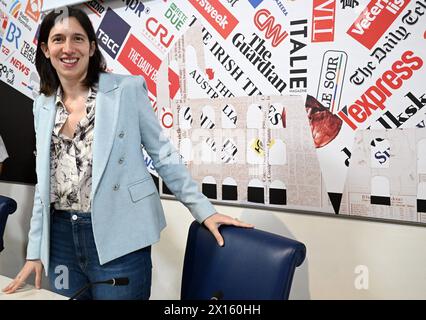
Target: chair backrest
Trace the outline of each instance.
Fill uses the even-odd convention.
[[[16,211],[17,205],[16,201],[8,197],[2,196],[0,194],[0,252],[4,249],[3,242],[3,236],[8,216],[8,215],[13,213]]]
[[[181,289],[181,300],[207,300],[211,299],[238,300],[275,300],[288,299],[295,270],[304,261],[306,254],[306,248],[303,243],[274,234],[256,229],[239,228],[231,226],[221,226],[220,231],[226,244],[222,247],[219,246],[213,236],[205,227],[194,221],[190,227],[186,246]]]

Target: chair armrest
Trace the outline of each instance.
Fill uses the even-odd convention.
[[[0,195],[0,216],[6,215],[6,216],[15,212],[17,208],[17,204],[16,201],[8,197]]]

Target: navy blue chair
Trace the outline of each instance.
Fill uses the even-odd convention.
[[[190,227],[185,252],[181,290],[181,300],[208,300],[212,299],[225,300],[287,300],[289,296],[295,269],[303,263],[306,255],[306,248],[303,243],[274,234],[256,229],[248,229],[222,225],[220,230],[225,242],[224,246],[220,247],[213,236],[205,227],[194,221]]]
[[[16,211],[17,207],[17,205],[16,201],[8,197],[2,196],[0,194],[0,252],[4,250],[3,241],[3,237],[6,224],[8,216]]]

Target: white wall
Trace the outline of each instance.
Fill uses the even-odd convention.
[[[307,256],[305,262],[296,271],[290,298],[295,299],[426,299],[426,229],[422,227],[310,215],[297,213],[285,213],[225,206],[216,206],[219,212],[231,215],[245,221],[255,224],[257,228],[286,236],[304,242],[307,248]],[[178,299],[180,294],[180,285],[184,251],[187,233],[192,217],[180,203],[172,200],[163,200],[168,226],[162,234],[161,241],[153,247],[153,276],[152,299]],[[12,197],[18,201],[18,209],[9,219],[5,234],[5,249],[0,255],[0,274],[13,277],[24,261],[25,249],[32,203],[33,187],[23,185],[0,183],[0,194]],[[356,290],[354,283],[357,276],[355,269],[359,264],[368,267],[368,290]]]

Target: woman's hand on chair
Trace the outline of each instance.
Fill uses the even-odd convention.
[[[255,226],[254,225],[243,222],[229,216],[218,213],[215,213],[203,221],[203,223],[209,230],[214,236],[220,246],[224,246],[224,241],[218,229],[220,225],[224,224],[227,225],[233,225],[239,227],[252,228]]]

